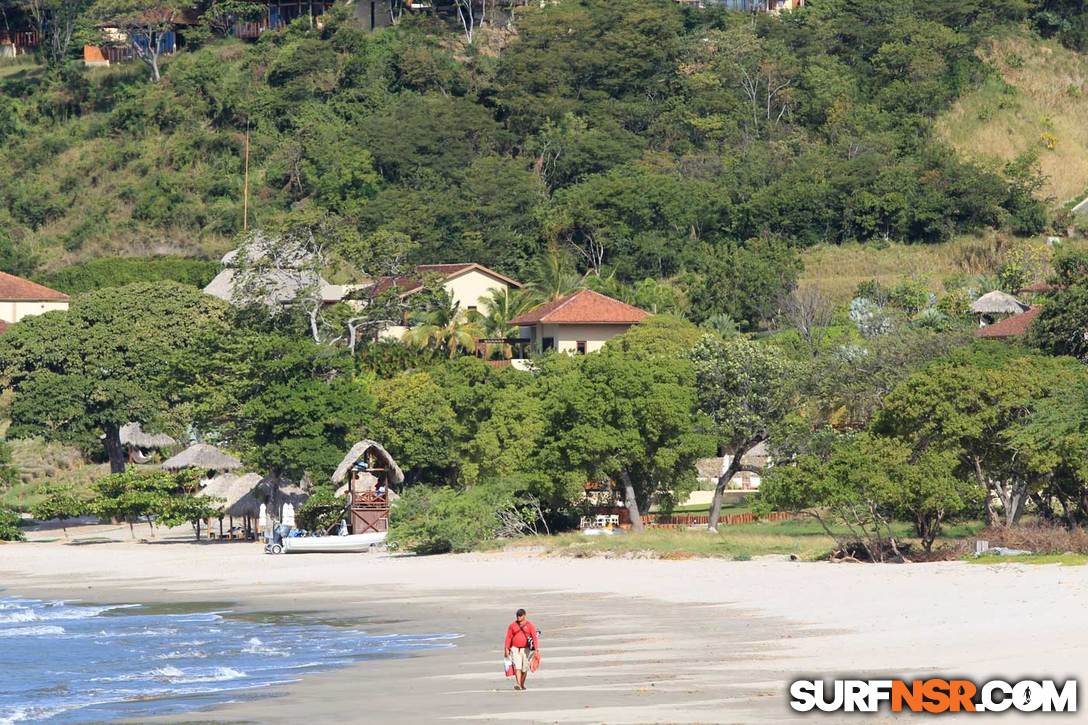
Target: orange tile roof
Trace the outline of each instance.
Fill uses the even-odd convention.
[[[1020,294],[1033,293],[1046,293],[1056,291],[1062,288],[1060,285],[1053,284],[1046,282],[1038,282],[1024,287],[1019,290]]]
[[[650,316],[649,312],[588,289],[580,289],[557,300],[539,306],[510,321],[511,325],[556,324],[634,324]]]
[[[974,333],[976,337],[992,339],[1005,339],[1015,337],[1020,337],[1026,334],[1033,320],[1038,316],[1042,309],[1041,305],[1033,305],[1027,311],[1004,319],[987,326],[980,328]]]
[[[68,295],[19,277],[0,271],[0,301],[64,301],[69,299]]]

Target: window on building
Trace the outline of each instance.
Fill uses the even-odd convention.
[[[471,306],[467,306],[467,310],[471,312],[476,312],[479,308],[475,305],[469,305]]]
[[[542,351],[547,351],[555,349],[555,341],[554,337],[542,337]]]
[[[585,355],[587,351],[587,341],[576,341],[576,346],[577,354]]]

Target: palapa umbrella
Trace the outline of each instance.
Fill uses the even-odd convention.
[[[231,471],[242,467],[241,461],[225,453],[214,446],[198,442],[163,462],[161,466],[164,470],[181,470],[189,468],[201,469],[211,471]]]
[[[983,295],[969,306],[972,313],[983,315],[993,315],[1018,314],[1027,310],[1029,306],[1011,295],[1004,292],[995,290]]]
[[[261,502],[255,494],[254,490],[260,482],[260,475],[253,473],[241,475],[226,474],[217,476],[208,480],[197,495],[215,497],[223,500],[218,506],[220,513],[220,520],[224,517],[228,517],[232,526],[234,517],[242,518],[248,523],[249,519],[259,517]]]
[[[177,445],[177,441],[168,435],[157,433],[149,433],[144,431],[139,422],[129,422],[119,428],[119,438],[122,445],[141,449],[162,448]]]

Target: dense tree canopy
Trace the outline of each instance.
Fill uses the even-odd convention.
[[[192,354],[199,335],[221,333],[226,329],[226,305],[190,286],[173,283],[140,283],[88,293],[75,300],[68,312],[53,312],[26,319],[0,338],[0,367],[16,397],[11,408],[12,434],[38,435],[76,445],[87,451],[98,450],[103,437],[113,472],[124,471],[124,460],[118,429],[130,421],[152,425],[182,422],[171,416],[167,398],[175,384],[171,379],[168,361],[177,354]]]

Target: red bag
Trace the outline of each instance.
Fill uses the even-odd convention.
[[[513,677],[515,673],[514,667],[511,659],[505,657],[504,662],[504,673],[506,677]]]
[[[534,652],[534,653],[529,662],[530,672],[536,672],[540,665],[541,658],[539,652]]]

